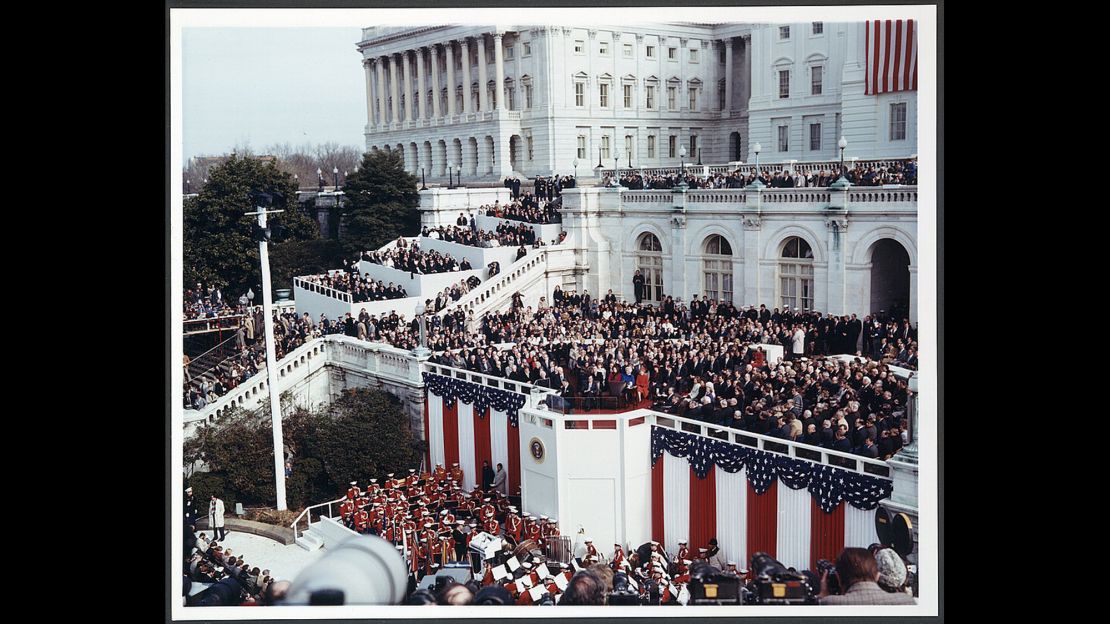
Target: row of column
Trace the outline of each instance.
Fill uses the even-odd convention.
[[[367,115],[369,127],[379,127],[405,120],[424,120],[475,112],[471,96],[470,37],[368,59],[363,62],[366,75]],[[504,76],[503,33],[492,33],[495,68],[494,104],[491,108],[489,92],[487,88],[486,35],[479,35],[474,38],[477,46],[480,110],[505,109],[503,90]],[[456,110],[456,95],[457,87],[454,58],[456,44],[461,55],[463,96],[462,110]],[[447,97],[445,109],[441,103],[440,76],[438,60],[441,48],[445,56]],[[416,89],[419,97],[413,98],[412,64],[416,65]],[[432,92],[430,116],[427,107],[428,80]],[[425,58],[432,68],[430,77],[425,75]],[[399,86],[406,96],[403,110],[400,101]],[[401,85],[398,79],[399,70],[402,75]]]

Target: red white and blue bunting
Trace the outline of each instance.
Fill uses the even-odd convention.
[[[745,468],[748,482],[758,495],[768,491],[776,479],[792,490],[807,489],[825,513],[831,513],[843,500],[859,510],[871,510],[891,495],[893,488],[892,481],[724,441],[656,426],[651,429],[651,456],[653,467],[664,451],[675,457],[687,459],[694,474],[700,479],[706,478],[712,466],[729,473],[735,473]]]
[[[526,403],[526,398],[523,394],[491,387],[465,380],[424,372],[423,378],[430,393],[442,398],[445,407],[452,407],[457,400],[474,407],[476,413],[483,414],[483,419],[487,409],[506,413],[511,426],[519,427],[518,412]]]

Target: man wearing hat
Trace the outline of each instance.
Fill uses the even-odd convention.
[[[720,551],[716,537],[709,539],[709,547],[706,552],[704,557],[709,564],[720,570],[726,568],[726,561]]]
[[[185,489],[184,516],[184,523],[186,527],[194,525],[198,517],[198,514],[193,496],[193,488],[190,486]]]
[[[687,540],[685,538],[678,540],[679,547],[676,555],[675,562],[679,574],[684,574],[687,570],[688,563],[690,559],[690,553],[687,544]]]
[[[453,463],[451,468],[450,475],[451,479],[460,484],[463,482],[463,471],[460,467],[458,463]]]
[[[510,506],[505,518],[505,531],[507,535],[511,537],[514,544],[520,542],[523,525],[521,518],[517,515],[515,507]]]
[[[341,516],[341,520],[346,524],[347,524],[356,510],[356,506],[354,501],[346,498],[339,508]]]
[[[622,545],[618,542],[616,542],[611,564],[614,572],[620,572],[624,567],[628,567],[628,563],[625,556]]]
[[[498,522],[495,517],[491,517],[483,523],[483,527],[486,532],[496,536],[500,535],[500,526]]]
[[[369,515],[365,507],[361,507],[354,513],[353,522],[355,531],[359,533],[366,533],[369,527]]]
[[[348,500],[354,500],[360,495],[361,491],[357,485],[357,481],[352,481],[348,490],[347,491],[346,496]]]
[[[601,562],[601,556],[599,552],[593,544],[591,537],[584,537],[586,551],[582,558],[583,564],[592,564]]]

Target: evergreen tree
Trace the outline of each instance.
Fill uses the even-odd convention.
[[[349,176],[343,188],[348,204],[345,220],[346,231],[343,244],[349,258],[363,251],[376,249],[401,236],[413,236],[419,233],[419,195],[417,189],[417,178],[405,171],[400,152],[380,152],[364,154],[358,170]]]
[[[258,245],[251,237],[251,230],[258,217],[245,215],[257,208],[251,196],[252,192],[268,193],[274,197],[274,208],[284,208],[286,212],[268,217],[268,226],[280,225],[286,229],[285,241],[271,241],[271,254],[283,255],[282,246],[291,246],[318,238],[318,228],[315,222],[301,211],[296,200],[296,188],[292,176],[277,169],[274,162],[265,163],[257,158],[232,156],[224,163],[209,170],[208,181],[196,197],[185,200],[183,219],[184,285],[189,288],[198,282],[223,289],[225,300],[233,302],[250,288],[257,288],[262,281]],[[275,276],[273,287],[289,287],[290,283],[281,281]],[[288,272],[297,272],[293,266]]]

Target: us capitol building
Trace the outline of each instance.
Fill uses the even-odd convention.
[[[754,144],[763,145],[762,162],[837,160],[837,140],[843,135],[850,146],[845,156],[864,159],[903,158],[916,154],[916,90],[865,95],[866,42],[865,23],[810,22],[792,24],[664,23],[633,26],[601,25],[592,28],[518,25],[491,26],[457,25],[365,28],[357,47],[365,69],[367,150],[401,150],[410,172],[446,180],[448,162],[466,180],[591,172],[600,160],[603,167],[678,167],[683,146],[687,151],[686,163],[752,162]]]

